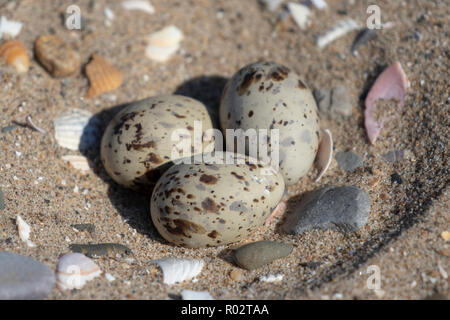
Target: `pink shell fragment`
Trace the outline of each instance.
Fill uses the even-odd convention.
[[[365,101],[365,125],[369,140],[373,144],[374,144],[384,125],[385,120],[389,120],[388,118],[378,122],[372,115],[373,112],[376,108],[376,101],[380,99],[395,99],[400,101],[399,112],[403,106],[406,93],[409,83],[407,77],[402,68],[400,62],[395,62],[381,73],[372,87]]]

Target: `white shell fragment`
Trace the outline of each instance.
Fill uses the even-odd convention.
[[[300,29],[304,29],[308,27],[310,23],[309,22],[310,9],[306,6],[299,4],[291,2],[286,5],[287,6],[294,20]]]
[[[73,150],[80,150],[87,149],[93,146],[97,143],[99,143],[100,137],[99,122],[98,118],[92,116],[92,115],[89,111],[77,109],[73,109],[64,115],[54,120],[55,134],[55,138],[60,146]]]
[[[163,29],[153,33],[148,37],[148,45],[146,48],[146,55],[148,58],[157,62],[164,62],[168,60],[179,48],[179,43],[183,40],[183,35],[182,31],[175,26],[171,25]]]
[[[56,286],[61,290],[81,289],[85,284],[87,282],[99,276],[102,272],[98,266],[90,259],[81,253],[69,253],[61,257],[58,262],[56,273]]]
[[[183,38],[183,34],[180,29],[173,25],[171,25],[161,30],[155,32],[151,34],[148,38],[148,42],[150,45],[162,47],[169,47],[177,45]]]
[[[327,170],[331,163],[333,151],[333,141],[331,132],[327,129],[323,130],[323,134],[316,157],[316,163],[320,172],[314,182],[318,182]]]
[[[214,299],[210,294],[209,292],[203,291],[197,291],[187,290],[183,290],[181,293],[182,299],[185,300],[214,300]]]
[[[2,16],[0,19],[0,40],[3,36],[4,35],[8,35],[12,38],[16,37],[20,32],[22,28],[23,24],[21,22],[17,21],[13,21],[9,20],[9,22],[6,17]]]
[[[62,160],[69,162],[72,167],[84,173],[88,172],[90,169],[89,163],[87,158],[83,156],[73,155],[66,155],[62,157]]]
[[[111,282],[115,281],[116,279],[115,277],[108,273],[106,273],[105,276],[108,281]]]
[[[267,282],[269,283],[282,281],[282,280],[284,277],[285,276],[281,274],[278,274],[274,275],[268,275],[262,276],[258,279],[263,282]]]
[[[16,219],[16,222],[18,229],[20,239],[27,244],[28,247],[35,247],[36,245],[30,240],[29,239],[31,231],[31,229],[29,225],[18,215]]]
[[[347,33],[353,30],[358,29],[359,29],[359,24],[355,21],[352,19],[348,19],[346,20],[340,21],[336,26],[327,31],[323,34],[317,38],[317,44],[319,48],[322,48],[326,46],[330,43],[339,38],[343,36]]]
[[[322,10],[326,8],[327,6],[327,4],[325,0],[310,0],[311,2],[317,9]]]
[[[198,275],[201,271],[204,265],[204,260],[185,259],[171,258],[165,258],[167,259],[154,260],[153,263],[157,264],[161,268],[163,272],[164,278],[163,282],[170,285],[178,282],[182,282],[193,278]]]
[[[112,21],[114,20],[115,16],[114,12],[109,8],[107,6],[104,10],[104,14],[106,19],[105,18],[104,25],[108,27],[112,25]]]
[[[127,10],[138,10],[143,11],[149,14],[153,14],[155,11],[154,7],[147,1],[137,0],[132,0],[128,1],[123,1],[121,6]]]

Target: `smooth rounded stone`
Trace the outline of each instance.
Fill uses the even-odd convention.
[[[282,226],[282,228],[286,233],[295,234],[301,234],[306,231],[312,229],[330,229],[344,233],[356,231],[366,224],[369,218],[371,205],[369,197],[367,193],[355,186],[345,186],[343,187],[327,187],[306,194],[294,211],[288,216]]]
[[[260,241],[248,244],[247,244],[233,251],[233,258],[236,264],[240,267],[250,270],[254,269],[259,268],[272,262],[277,259],[279,259],[287,256],[291,253],[293,249],[292,245],[284,243],[271,241]]]
[[[13,253],[1,251],[0,254],[0,300],[34,300],[46,298],[55,286],[55,276],[53,270],[47,266],[31,258]]]
[[[348,152],[341,151],[336,154],[335,158],[338,163],[339,167],[346,172],[352,172],[363,165],[363,158],[356,154],[352,152],[348,151]]]

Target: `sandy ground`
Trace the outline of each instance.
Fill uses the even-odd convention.
[[[0,128],[11,125],[13,121],[24,121],[28,114],[49,133],[44,135],[22,127],[0,135],[0,184],[5,197],[6,209],[0,213],[0,249],[30,256],[54,268],[60,255],[67,252],[70,243],[115,242],[124,244],[133,250],[138,262],[130,263],[120,259],[97,259],[99,266],[117,279],[111,283],[103,276],[87,284],[82,290],[62,293],[55,289],[48,299],[164,299],[180,293],[183,288],[209,291],[216,299],[422,299],[436,292],[449,297],[449,281],[438,267],[450,273],[449,254],[450,244],[444,242],[440,232],[449,230],[448,163],[449,121],[448,72],[448,21],[450,6],[444,1],[375,1],[381,8],[382,22],[393,21],[398,23],[395,28],[379,32],[377,39],[359,50],[359,58],[348,53],[356,31],[319,50],[313,39],[342,19],[351,18],[365,25],[367,1],[327,1],[330,7],[324,11],[313,10],[311,28],[301,32],[291,20],[282,31],[275,31],[276,14],[263,9],[256,1],[220,0],[174,1],[152,0],[157,13],[127,12],[122,9],[119,1],[40,1],[22,0],[12,7],[0,5],[0,14],[25,23],[19,37],[31,54],[34,40],[40,35],[51,32],[63,38],[80,52],[84,65],[93,52],[103,55],[123,72],[124,82],[119,89],[92,100],[84,98],[89,83],[82,72],[64,80],[52,78],[35,60],[27,74],[19,76],[11,68],[0,62]],[[249,237],[245,242],[263,239],[292,243],[295,249],[290,256],[258,270],[244,272],[243,281],[233,281],[228,273],[236,268],[229,260],[229,246],[193,250],[172,246],[159,236],[150,219],[149,198],[119,187],[106,175],[97,153],[88,155],[93,161],[92,173],[82,176],[61,159],[63,155],[76,153],[58,146],[54,137],[53,119],[71,108],[79,108],[100,114],[105,125],[121,105],[150,96],[175,92],[199,99],[212,108],[217,108],[224,82],[242,66],[260,59],[272,60],[285,64],[300,74],[311,88],[328,88],[340,84],[347,87],[354,102],[353,115],[349,120],[322,121],[321,126],[332,130],[336,151],[351,150],[364,158],[364,166],[350,174],[344,173],[333,160],[330,170],[319,183],[312,183],[317,172],[313,170],[290,191],[289,209],[293,206],[302,192],[330,185],[356,185],[368,192],[372,201],[371,216],[366,228],[346,236],[332,231],[311,231],[297,237],[278,233],[280,219]],[[369,146],[363,124],[363,98],[379,73],[395,60],[400,61],[411,83],[405,106],[399,117],[386,127],[375,146]],[[168,287],[162,283],[162,275],[147,261],[169,256],[203,259],[207,264],[197,281]],[[174,23],[186,34],[180,51],[167,65],[154,63],[145,58],[145,35]],[[61,15],[69,4],[78,4],[87,22],[83,31],[69,31],[63,27]],[[14,220],[18,213],[30,224],[36,248],[28,248],[19,239]],[[367,289],[367,267],[376,264],[381,270],[381,292]],[[392,149],[410,150],[411,156],[400,163],[389,164],[380,156]],[[74,231],[69,225],[76,223],[92,223],[97,227],[95,236]],[[259,282],[258,276],[277,273],[285,275],[281,282],[268,284]],[[110,27],[105,27],[103,10],[107,5],[117,16]],[[397,172],[402,178],[403,184],[392,184],[390,175]],[[422,37],[413,36],[416,29]]]

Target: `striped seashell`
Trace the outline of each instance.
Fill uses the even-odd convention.
[[[6,63],[14,67],[18,73],[24,73],[28,71],[30,63],[30,59],[28,54],[22,42],[17,40],[11,40],[4,43],[0,48],[0,57],[4,59]]]
[[[73,150],[84,150],[96,146],[100,141],[100,120],[94,116],[89,111],[77,109],[71,109],[69,112],[54,120],[55,134],[55,138],[60,146]]]
[[[173,284],[194,278],[201,272],[204,265],[204,261],[202,260],[187,259],[169,258],[159,260],[155,260],[152,262],[156,264],[162,269],[164,276],[163,282],[170,285]]]
[[[59,259],[56,272],[56,284],[58,289],[63,290],[80,289],[89,281],[99,276],[102,272],[100,268],[90,259],[84,255],[79,253],[70,253],[64,255]]]
[[[86,66],[86,74],[89,79],[90,83],[90,87],[87,94],[88,98],[92,98],[101,94],[107,92],[114,90],[120,86],[122,82],[122,76],[119,70],[97,54],[93,54],[91,62]]]

